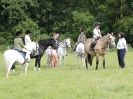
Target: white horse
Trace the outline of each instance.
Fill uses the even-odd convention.
[[[71,43],[70,38],[68,38],[66,39],[61,42],[60,42],[58,47],[57,52],[59,59],[59,63],[60,65],[64,65],[66,56],[67,56],[67,48],[71,48],[71,44],[70,46]],[[45,52],[46,54],[46,59],[47,57],[46,61],[47,59],[47,65],[50,66],[50,62],[51,50],[52,50],[50,46],[49,48],[47,48]]]
[[[5,65],[7,70],[6,77],[8,77],[10,71],[13,64],[17,64],[22,65],[22,69],[24,65],[24,69],[25,73],[24,74],[26,75],[28,63],[23,61],[25,61],[25,59],[24,54],[26,53],[20,52],[19,51],[12,49],[10,49],[5,51],[3,57],[4,55],[4,59]],[[35,50],[35,52],[38,51],[38,44],[34,42],[32,42],[26,45],[25,46],[26,50],[29,51],[29,54],[33,53]]]
[[[77,66],[77,68],[79,64],[82,63],[82,66],[85,66],[85,48],[84,50],[85,47],[83,43],[79,43],[77,46],[75,51],[77,56],[77,61],[76,59]],[[82,61],[79,61],[80,60]]]

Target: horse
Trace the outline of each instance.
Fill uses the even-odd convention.
[[[3,56],[4,58],[5,65],[7,70],[6,77],[10,76],[9,75],[10,70],[12,67],[14,63],[14,65],[17,64],[22,65],[22,68],[24,65],[24,73],[26,76],[27,70],[28,62],[25,62],[25,52],[22,52],[14,49],[10,49],[5,51]],[[25,46],[26,50],[30,51],[29,52],[30,55],[33,51],[37,51],[37,47],[38,49],[36,42],[32,42],[26,45]]]
[[[77,66],[78,67],[80,61],[78,60],[80,59],[83,67],[84,65],[85,67],[84,61],[85,63],[85,48],[84,50],[85,46],[82,42],[78,44],[75,51],[76,54],[78,59],[76,60]]]
[[[70,44],[71,44],[70,38],[68,38],[59,43],[59,47],[58,48],[57,53],[59,57],[59,62],[60,66],[65,64],[65,59],[67,55],[67,49],[72,47],[71,46]]]
[[[38,50],[38,54],[36,55],[31,55],[31,58],[35,58],[35,66],[34,70],[40,70],[41,60],[42,57],[46,49],[50,46],[53,48],[57,48],[56,43],[56,41],[52,38],[48,38],[50,39],[46,39],[40,40],[38,42],[39,47]]]
[[[88,61],[91,67],[92,66],[92,62],[95,55],[96,57],[96,71],[98,68],[99,60],[99,56],[102,56],[103,60],[103,67],[105,70],[105,56],[108,46],[108,44],[111,44],[112,46],[116,46],[112,44],[114,44],[114,39],[111,39],[114,37],[110,34],[108,34],[102,37],[98,40],[96,46],[95,44],[94,50],[90,50],[90,46],[93,40],[92,38],[88,38],[85,42],[85,49],[86,57],[85,58],[86,68],[88,68]]]
[[[46,52],[45,50],[46,56],[47,66],[49,67],[50,65],[51,69],[53,67],[57,67],[58,65],[58,57],[56,49],[53,49],[50,45],[46,50]]]
[[[70,46],[71,43],[70,38],[66,38],[68,39],[65,39],[61,42],[59,43],[57,51],[57,54],[59,58],[59,63],[60,67],[62,65],[64,65],[65,58],[67,55],[67,48],[71,48],[71,44]],[[49,48],[47,49],[46,50],[46,55],[47,61],[47,65],[50,66],[50,61],[51,53],[51,49]]]

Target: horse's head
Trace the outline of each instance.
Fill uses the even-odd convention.
[[[48,46],[50,46],[55,49],[59,48],[58,47],[55,40],[53,38],[49,38],[51,39],[48,39]]]
[[[70,43],[71,44],[70,38],[68,38],[64,40],[66,47],[72,48],[71,47]]]
[[[115,44],[115,36],[114,36],[110,34],[108,34],[109,40],[109,44],[113,47],[117,46]]]

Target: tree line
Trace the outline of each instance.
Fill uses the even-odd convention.
[[[23,30],[23,32],[28,29],[32,31],[32,39],[35,40],[46,38],[48,38],[51,33],[53,32],[57,32],[61,33],[62,37],[63,38],[68,37],[72,38],[73,41],[76,41],[79,33],[79,29],[82,27],[85,28],[86,33],[87,37],[92,37],[92,31],[94,27],[93,25],[95,21],[101,22],[101,25],[102,35],[112,32],[117,36],[118,32],[125,32],[126,34],[127,42],[132,44],[133,40],[133,1],[131,0],[0,0],[0,45],[8,45],[13,43],[13,39],[16,31],[21,30]]]

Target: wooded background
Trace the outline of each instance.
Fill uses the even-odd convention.
[[[93,25],[95,21],[101,22],[101,27],[102,35],[112,32],[117,36],[118,33],[122,31],[126,33],[126,38],[128,43],[132,43],[133,41],[133,0],[0,0],[0,45],[8,45],[13,44],[13,39],[16,31],[21,30],[23,30],[23,34],[28,29],[32,31],[32,39],[36,41],[40,39],[47,38],[48,38],[51,33],[53,32],[57,32],[57,30],[60,34],[61,32],[62,38],[69,37],[74,41],[76,41],[78,36],[80,27],[84,27],[85,28],[87,37],[92,37],[92,31],[94,27]]]

